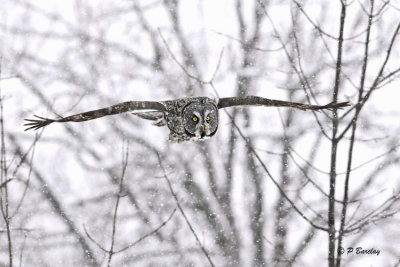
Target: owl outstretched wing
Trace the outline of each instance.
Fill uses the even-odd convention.
[[[282,107],[286,107],[295,108],[303,110],[318,110],[329,109],[327,110],[339,109],[350,106],[350,102],[344,102],[338,103],[334,102],[324,105],[316,105],[304,104],[295,102],[291,102],[278,100],[269,99],[256,96],[245,96],[243,97],[236,97],[220,98],[217,105],[219,109],[228,107],[237,106],[265,106]]]
[[[54,122],[80,122],[100,118],[105,116],[123,113],[131,111],[140,110],[154,110],[162,112],[166,111],[166,107],[162,103],[153,101],[128,101],[104,108],[81,113],[58,119],[49,119],[34,115],[38,119],[25,119],[26,123],[23,125],[27,127],[25,131],[32,129],[35,130],[44,127]]]

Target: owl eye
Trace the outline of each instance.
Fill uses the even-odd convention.
[[[195,122],[199,121],[197,120],[199,119],[195,116],[193,116],[192,120]]]
[[[206,121],[209,121],[210,120],[210,116],[207,116],[206,119]]]

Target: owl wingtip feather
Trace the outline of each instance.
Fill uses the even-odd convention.
[[[39,119],[24,119],[27,123],[26,122],[23,126],[28,127],[23,131],[33,130],[37,130],[50,124],[56,120],[49,119],[35,115],[33,116]]]
[[[338,102],[334,101],[322,107],[325,109],[330,109],[328,110],[337,109],[342,109],[346,107],[351,106],[351,103],[348,101],[336,103]]]

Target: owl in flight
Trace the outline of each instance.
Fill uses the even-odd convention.
[[[154,101],[130,101],[121,103],[105,108],[81,113],[58,119],[51,119],[40,117],[35,115],[36,119],[25,119],[27,122],[25,131],[32,129],[36,130],[46,126],[54,122],[80,122],[99,118],[105,116],[140,110],[149,110],[145,112],[133,113],[141,118],[154,121],[154,125],[159,126],[163,126],[167,125],[170,131],[169,140],[173,142],[179,142],[191,140],[196,141],[211,137],[215,134],[218,128],[219,113],[219,109],[235,106],[266,106],[295,108],[303,110],[307,110],[340,109],[351,104],[348,102],[337,103],[333,102],[323,106],[305,104],[269,99],[256,96],[245,96],[243,97],[235,97],[221,98],[217,101],[206,97],[190,97],[158,102]]]

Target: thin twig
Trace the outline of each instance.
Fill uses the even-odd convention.
[[[6,156],[5,133],[4,121],[3,104],[3,100],[1,84],[0,85],[0,127],[1,135],[0,168],[1,168],[0,173],[0,183],[5,185],[0,188],[0,203],[2,215],[6,226],[7,232],[8,252],[9,262],[9,266],[12,267],[13,265],[13,261],[12,242],[10,226],[11,222],[11,219],[9,215],[9,198],[8,183],[6,181],[8,174],[8,170]],[[2,72],[2,59],[0,56],[0,77]]]
[[[226,109],[225,112],[231,120],[232,123],[241,137],[246,143],[249,146],[250,150],[257,159],[268,176],[284,197],[290,204],[295,211],[312,226],[315,228],[320,230],[327,231],[328,229],[323,227],[316,224],[310,219],[301,212],[300,210],[281,188],[278,183],[275,179],[271,174],[266,166],[254,148],[250,143],[249,145],[248,139],[242,132],[239,126],[238,127],[231,115]],[[218,95],[218,93],[213,83],[210,84],[215,93]]]
[[[172,187],[172,185],[166,173],[161,157],[158,152],[156,154],[165,179],[167,183],[171,193],[175,200],[178,208],[183,217],[184,217],[185,221],[200,247],[203,253],[206,257],[210,265],[211,266],[215,267],[215,265],[212,260],[209,254],[202,244],[198,236],[188,218],[182,207],[178,198]]]
[[[22,265],[23,255],[24,251],[26,242],[27,235],[25,232],[24,238],[22,244],[21,250],[20,252],[19,263],[19,267],[22,267],[23,263]]]
[[[298,77],[299,80],[308,102],[311,103],[311,99],[308,93],[308,91],[312,93],[312,89],[307,79],[298,69],[293,58],[286,47],[285,43],[282,38],[273,21],[266,9],[264,4],[259,0],[258,1],[259,3],[263,9],[263,11],[267,17],[274,31],[274,33],[277,37],[280,42],[283,46],[283,50],[285,54],[289,61],[292,68],[295,72]],[[313,115],[321,131],[325,137],[329,140],[330,138],[315,112],[313,110]]]
[[[268,176],[274,184],[278,189],[279,191],[289,203],[296,212],[306,221],[315,228],[320,230],[327,231],[328,229],[316,224],[310,219],[301,212],[300,210],[281,188],[278,183],[269,171],[268,169],[260,157],[251,144],[249,144],[248,140],[242,132],[241,130],[233,120],[231,120],[236,129],[239,134],[249,147],[254,156],[255,156]],[[226,112],[229,117],[231,117],[231,115],[227,112]]]
[[[40,191],[43,195],[44,199],[46,199],[54,210],[54,214],[58,215],[66,225],[68,229],[68,231],[74,235],[79,243],[82,247],[83,254],[87,265],[94,266],[99,266],[90,247],[81,233],[77,231],[77,228],[73,221],[68,215],[68,214],[63,208],[60,202],[56,197],[54,192],[52,190],[51,186],[49,186],[45,179],[38,169],[32,166],[32,174],[36,179],[42,189]],[[18,143],[18,141],[12,134],[7,137],[9,137],[14,146],[15,153],[17,153],[21,158],[24,154],[21,147]],[[24,161],[25,166],[30,164],[28,162]]]
[[[36,144],[40,137],[43,132],[43,129],[40,133],[36,133],[35,138],[31,147],[32,147],[32,152],[29,164],[29,168],[28,177],[26,181],[24,190],[19,202],[18,202],[17,206],[14,211],[10,217],[13,218],[18,212],[21,207],[24,200],[26,196],[27,192],[29,188],[33,165],[33,160],[35,152]],[[25,154],[16,168],[16,169],[14,172],[15,174],[22,162],[25,158],[27,154]]]
[[[15,79],[19,77],[17,76],[6,76],[4,77],[0,77],[0,80]]]
[[[344,235],[345,234],[352,232],[357,231],[364,227],[366,225],[387,217],[395,214],[399,211],[396,209],[392,212],[385,214],[384,212],[389,210],[392,206],[394,204],[398,201],[400,200],[400,195],[399,193],[387,199],[380,205],[375,209],[370,212],[362,218],[355,222],[350,225],[347,226],[347,228],[343,230]]]
[[[208,81],[200,79],[200,78],[190,73],[178,60],[175,55],[171,50],[169,46],[162,33],[160,28],[158,28],[158,31],[161,38],[169,54],[172,58],[173,60],[188,77],[200,83],[201,84],[209,84],[213,82],[220,67],[220,66],[224,51],[224,49],[221,49],[215,70],[212,75],[210,79]]]
[[[391,55],[392,50],[397,37],[400,30],[400,21],[393,34],[389,45],[386,52],[386,56],[376,77],[369,90],[366,92],[361,101],[360,101],[355,105],[347,110],[342,116],[342,118],[350,113],[350,112],[355,110],[356,113],[360,113],[365,104],[373,92],[379,87],[380,83],[383,79],[386,79],[386,76],[383,76],[385,69]],[[351,120],[341,133],[337,138],[337,139],[341,139],[352,126],[355,120]],[[399,70],[400,72],[400,67]]]
[[[167,219],[161,223],[158,227],[154,229],[150,232],[140,237],[140,238],[123,248],[118,250],[114,250],[115,242],[115,238],[117,218],[117,213],[119,205],[120,198],[122,197],[123,189],[124,191],[123,185],[123,181],[125,176],[128,160],[129,153],[128,147],[129,149],[129,143],[125,149],[125,154],[123,155],[122,164],[123,167],[121,177],[120,175],[119,191],[117,195],[117,199],[114,211],[112,231],[110,250],[105,248],[98,242],[94,239],[88,231],[85,225],[83,225],[86,236],[96,245],[99,249],[108,254],[108,258],[107,265],[111,267],[111,262],[113,255],[123,252],[136,245],[145,239],[159,232],[159,230],[165,226],[172,218],[176,211],[177,207],[173,210]]]
[[[13,180],[15,179],[12,178],[10,178],[6,180],[0,184],[0,188],[2,188],[6,186],[6,184],[7,184]]]
[[[123,184],[127,166],[128,162],[129,152],[129,142],[124,149],[124,144],[123,146],[122,153],[123,151],[122,160],[122,172],[120,178],[119,187],[119,191],[117,195],[117,198],[114,211],[112,227],[111,245],[108,254],[108,261],[107,266],[110,267],[111,265],[112,255],[113,257],[114,252],[115,236],[117,224],[117,216],[119,204],[123,190]],[[125,154],[124,152],[125,149]]]
[[[208,82],[205,83],[209,83],[208,84],[212,82],[213,82],[220,67],[224,52],[224,48],[222,48],[220,52],[218,60],[214,71],[212,76]]]
[[[328,33],[325,31],[313,21],[311,17],[306,13],[302,5],[295,0],[292,0],[292,2],[294,2],[299,9],[304,15],[306,18],[313,26],[319,33],[332,39],[336,41],[340,40],[339,39],[338,37],[333,36],[333,35]],[[366,32],[367,30],[365,29],[360,32],[355,34],[352,36],[343,39],[346,40],[352,40],[360,36]],[[384,7],[386,4],[385,2]]]
[[[100,249],[104,252],[108,253],[110,252],[106,249],[93,238],[88,231],[85,225],[83,225],[84,230],[86,235],[89,239],[90,240]]]
[[[124,251],[136,245],[148,237],[153,235],[156,233],[168,223],[173,217],[178,207],[179,206],[176,206],[167,219],[164,221],[156,228],[150,232],[144,235],[138,239],[127,246],[119,250],[114,252],[114,254],[116,254]]]
[[[297,1],[293,0],[291,1],[294,2],[298,8],[303,14],[306,18],[313,26],[318,32],[332,39],[337,41],[338,39],[338,38],[330,34],[325,31],[313,21],[310,17],[305,11],[302,6]]]
[[[174,54],[169,47],[167,42],[162,34],[161,30],[162,29],[158,28],[158,31],[161,38],[164,44],[167,49],[169,54],[170,54],[173,59],[181,69],[183,71],[184,71],[187,76],[195,80],[201,84],[205,83],[204,81],[200,79],[196,76],[188,72],[188,71],[178,60]]]
[[[265,48],[256,47],[240,40],[240,39],[234,37],[228,34],[212,30],[215,33],[237,42],[241,44],[245,49],[251,49],[263,52],[276,52],[283,49],[283,45],[282,45],[278,48],[273,48],[269,49]]]

